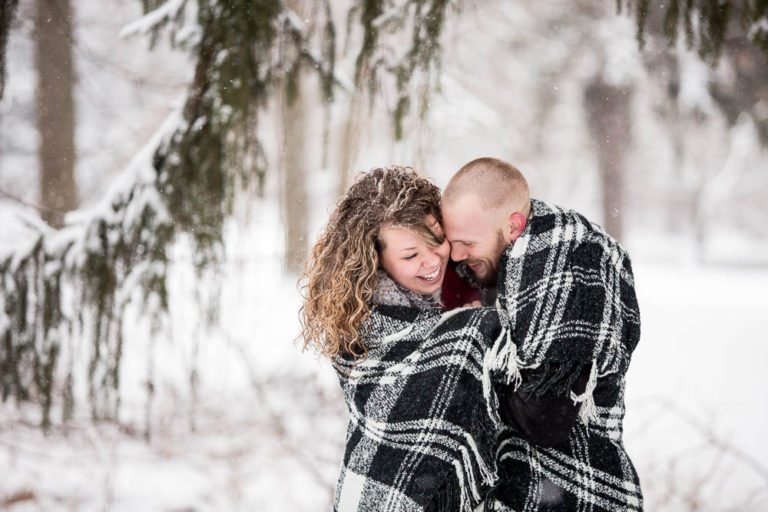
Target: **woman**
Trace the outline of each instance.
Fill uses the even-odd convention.
[[[487,377],[489,368],[486,355],[501,331],[495,309],[461,309],[443,314],[442,298],[450,248],[442,233],[439,189],[407,167],[376,168],[360,177],[338,204],[314,248],[306,275],[305,300],[302,312],[304,342],[332,360],[339,376],[350,415],[344,459],[336,491],[335,510],[472,510],[495,481],[494,440],[498,420],[495,395]],[[455,300],[456,289],[447,293]]]

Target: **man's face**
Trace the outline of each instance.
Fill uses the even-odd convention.
[[[477,196],[470,194],[465,194],[456,198],[442,207],[443,225],[446,236],[451,245],[451,251],[450,256],[454,261],[463,262],[472,270],[480,283],[485,286],[495,286],[500,259],[502,254],[509,242],[504,235],[504,219],[498,219],[499,213],[486,210]]]

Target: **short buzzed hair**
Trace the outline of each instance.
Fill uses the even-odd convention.
[[[521,172],[514,166],[504,161],[489,157],[484,157],[473,160],[462,167],[451,179],[445,189],[443,196],[443,202],[450,202],[465,194],[471,193],[478,196],[485,208],[496,209],[506,206],[515,209],[527,210],[530,200],[529,190],[527,181]]]

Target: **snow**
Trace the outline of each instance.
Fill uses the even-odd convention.
[[[137,34],[144,35],[153,29],[165,22],[174,18],[187,2],[187,0],[168,0],[155,9],[123,27],[120,32],[120,37],[124,38],[137,35]]]
[[[710,68],[707,63],[701,61],[694,51],[686,49],[682,38],[677,44],[677,51],[680,56],[681,78],[680,82],[679,103],[682,109],[690,111],[698,110],[707,113],[711,113],[714,108],[713,102],[708,89]]]
[[[182,245],[174,252],[171,288],[172,337],[149,343],[144,319],[129,319],[123,369],[124,412],[120,425],[93,425],[82,415],[69,426],[44,436],[35,424],[20,423],[8,404],[0,422],[0,463],[13,477],[0,481],[0,499],[29,489],[35,496],[30,509],[61,510],[75,506],[78,510],[193,509],[251,509],[311,511],[329,505],[342,451],[346,419],[340,390],[329,364],[297,348],[299,296],[295,279],[282,276],[279,244],[264,242],[279,240],[278,205],[268,200],[254,207],[252,224],[231,223],[228,227],[227,261],[222,277],[221,326],[201,334],[200,311],[187,298],[195,293],[195,275],[188,263],[193,255]],[[763,441],[768,427],[768,408],[764,408],[765,363],[768,359],[768,327],[762,320],[768,308],[768,269],[762,267],[708,266],[640,259],[634,261],[643,332],[628,375],[625,445],[641,475],[649,510],[681,510],[689,493],[707,499],[705,510],[724,510],[752,492],[751,511],[768,505],[764,479],[740,453],[748,454],[764,467],[768,464],[768,444]],[[147,353],[154,351],[157,377],[152,436],[147,443],[142,438]],[[196,367],[200,385],[195,399],[187,386],[191,367]],[[34,421],[34,411],[26,412],[28,421]]]
[[[768,34],[768,16],[763,16],[752,23],[749,29],[748,36],[750,39],[754,39],[762,35]]]
[[[768,359],[768,327],[763,319],[768,309],[768,268],[705,267],[635,263],[635,273],[642,320],[642,336],[628,375],[625,444],[638,469],[648,498],[648,510],[675,510],[681,508],[686,490],[704,487],[708,510],[725,510],[732,506],[745,510],[757,510],[768,506],[767,482],[768,446],[763,436],[768,429],[768,413],[763,392],[768,382],[764,364]],[[677,488],[672,499],[658,489],[670,484],[664,479],[671,479]],[[762,475],[739,455],[746,452],[762,466]],[[741,502],[751,492],[757,492],[756,502],[748,506]],[[722,458],[718,467],[709,474],[711,459]],[[720,450],[718,443],[727,447]]]
[[[358,150],[350,165],[354,171],[396,162],[414,165],[441,186],[465,162],[480,155],[496,155],[514,162],[528,175],[536,197],[578,209],[599,223],[599,181],[583,108],[583,85],[599,71],[609,83],[633,83],[634,146],[627,162],[626,244],[633,259],[642,318],[642,337],[628,374],[625,443],[640,475],[649,511],[768,510],[768,409],[765,398],[768,352],[768,243],[764,199],[768,184],[764,153],[746,116],[731,129],[718,116],[706,87],[711,72],[691,54],[683,54],[680,106],[709,116],[676,126],[660,97],[668,83],[643,67],[627,19],[587,25],[562,1],[466,7],[447,37],[455,43],[443,64],[443,89],[423,122],[408,121],[405,140],[393,144],[388,114],[363,105]],[[182,238],[170,253],[170,316],[156,325],[151,313],[160,311],[159,296],[149,296],[147,317],[130,305],[126,315],[119,423],[92,423],[84,397],[87,393],[86,371],[92,349],[88,329],[62,350],[62,366],[77,368],[75,419],[62,426],[60,405],[54,405],[52,432],[41,432],[39,407],[17,406],[11,397],[0,405],[0,510],[328,510],[343,450],[347,417],[337,379],[327,361],[300,351],[297,276],[285,276],[282,260],[283,239],[274,148],[267,147],[270,168],[264,198],[238,198],[243,208],[227,226],[222,272],[196,275],[189,241]],[[65,266],[79,265],[92,238],[83,235],[83,225],[97,216],[112,217],[112,203],[138,183],[144,186],[122,221],[130,222],[147,206],[161,214],[160,222],[171,222],[160,197],[150,186],[156,178],[151,156],[180,123],[180,99],[191,69],[183,57],[157,49],[150,54],[142,37],[116,41],[118,32],[142,33],[184,3],[172,0],[140,19],[137,1],[125,6],[88,0],[80,3],[78,176],[85,206],[68,218],[75,224],[46,239],[46,249],[54,253],[74,243]],[[29,38],[15,31],[9,43],[9,84],[0,108],[1,186],[28,202],[35,202],[37,132],[33,127]],[[45,230],[31,208],[3,200],[0,204],[0,255],[29,248]],[[330,164],[323,170],[311,157],[309,237],[312,241],[327,219],[341,177],[333,157],[340,142],[332,140]],[[696,243],[684,193],[702,185],[705,239]],[[139,263],[126,278],[119,300],[137,299],[132,282],[162,269]],[[337,80],[354,89],[343,72],[353,69],[353,51],[339,56]],[[331,136],[347,118],[343,97],[332,109]],[[210,328],[202,321],[218,291],[218,322]],[[67,315],[80,313],[74,289],[64,287]],[[280,131],[270,112],[265,112],[259,135]],[[199,34],[199,27],[185,26],[176,34]],[[389,25],[395,9],[377,21]],[[0,313],[0,331],[10,324]],[[149,401],[148,379],[155,385]]]
[[[603,42],[605,51],[605,64],[602,72],[603,78],[607,84],[615,86],[630,86],[645,74],[639,58],[639,52],[633,29],[636,21],[628,16],[621,16],[615,19],[608,18],[598,25],[598,37]]]
[[[371,23],[372,27],[379,28],[394,20],[398,21],[403,17],[405,9],[401,6],[392,6],[385,11],[374,19]]]

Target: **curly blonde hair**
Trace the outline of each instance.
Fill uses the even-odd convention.
[[[372,314],[370,302],[376,288],[381,246],[378,235],[383,227],[395,226],[408,228],[431,246],[439,246],[443,241],[442,236],[433,232],[427,221],[429,215],[441,223],[439,188],[407,167],[374,168],[360,175],[337,205],[313,249],[303,277],[304,304],[301,309],[302,336],[305,349],[311,347],[326,356],[350,355],[356,358],[363,358],[368,351],[359,337],[361,324]]]

